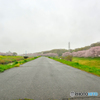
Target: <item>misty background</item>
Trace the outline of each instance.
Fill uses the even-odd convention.
[[[38,52],[47,50],[56,49],[68,49],[68,43],[69,41],[71,45],[71,49],[73,49],[86,46],[96,42],[100,41],[100,0],[0,0],[0,52],[8,52],[6,51],[16,52],[19,54],[27,52],[30,53]]]

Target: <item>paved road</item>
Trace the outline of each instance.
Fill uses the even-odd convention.
[[[58,62],[48,58],[44,57],[40,57],[40,58],[34,60],[22,65],[19,67],[14,68],[4,71],[6,72],[0,73],[0,100],[14,100],[19,99],[28,98],[36,100],[69,100],[66,98],[70,98],[70,93],[71,91],[80,92],[98,92],[99,95],[98,98],[96,98],[92,97],[92,99],[84,96],[84,99],[83,99],[80,97],[76,97],[73,99],[69,99],[71,100],[100,100],[100,77],[95,76],[91,74],[85,72],[71,67]],[[64,99],[65,98],[67,99]]]

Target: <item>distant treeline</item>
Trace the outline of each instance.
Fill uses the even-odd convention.
[[[28,53],[27,56],[35,56],[33,57],[38,56],[62,56],[62,54],[69,51],[69,50],[65,49],[52,49],[54,50],[45,51],[34,53]],[[93,43],[89,46],[82,47],[74,49],[70,49],[70,54],[71,53],[77,52],[80,51],[88,50],[92,47],[100,46],[100,42],[96,42],[98,43]],[[0,51],[0,55],[7,55],[16,56],[17,54],[18,53],[14,52],[13,53],[9,51],[10,52],[5,53],[1,53]],[[27,55],[25,54],[21,54],[23,55],[19,55],[22,56]],[[81,53],[82,53],[82,52],[81,51]]]
[[[100,42],[96,42],[98,43],[93,43],[89,46],[87,46],[79,48],[74,49],[72,50],[71,48],[71,52],[75,52],[79,51],[86,50],[90,49],[91,47],[100,46]]]
[[[91,47],[100,46],[100,42],[96,42],[98,43],[93,43],[89,46],[87,46],[79,48],[74,49],[70,49],[71,52],[75,52],[79,51],[86,50],[90,49]],[[54,50],[47,51],[39,52],[40,54],[43,53],[43,54],[50,53],[57,53],[59,55],[57,56],[62,56],[63,52],[64,53],[69,51],[66,49],[52,49]]]
[[[44,54],[51,53],[57,53],[59,55],[57,56],[62,56],[62,53],[67,52],[69,51],[65,49],[53,49],[53,50],[41,52]]]
[[[5,52],[0,52],[0,55],[5,56],[17,56],[17,53],[15,52],[9,52],[11,51],[4,53]]]

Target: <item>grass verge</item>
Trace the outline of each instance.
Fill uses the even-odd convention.
[[[20,100],[34,100],[32,99],[28,99],[24,98],[26,99],[17,99]]]
[[[80,64],[78,62],[74,62],[66,61],[66,60],[53,57],[48,57],[54,60],[58,61],[64,64],[66,64],[75,68],[78,68],[79,69],[87,72],[95,75],[100,76],[100,68],[95,67],[91,66],[93,67],[89,66]]]
[[[1,56],[0,54],[0,64],[4,64],[3,65],[5,64],[12,63],[16,61],[24,60],[24,57],[20,56]]]
[[[27,62],[35,59],[39,57],[33,57],[35,58],[30,58],[18,61],[15,61],[15,62],[11,64],[3,65],[1,63],[0,68],[0,72],[2,72],[6,70],[14,67],[18,67],[22,64],[26,63]]]
[[[73,57],[73,62],[78,62],[80,64],[89,66],[93,67],[92,66],[99,68],[100,68],[100,57],[88,58],[90,57],[86,58],[82,57],[83,58],[77,57]]]

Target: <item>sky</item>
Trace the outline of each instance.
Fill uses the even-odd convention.
[[[100,41],[100,0],[0,0],[0,52],[9,52],[7,51],[16,52],[19,54],[24,54],[27,50],[27,53],[33,53],[38,52],[55,49],[68,49],[68,42],[70,42],[70,45],[71,49],[79,48],[82,47],[87,46],[93,43],[98,42]]]

